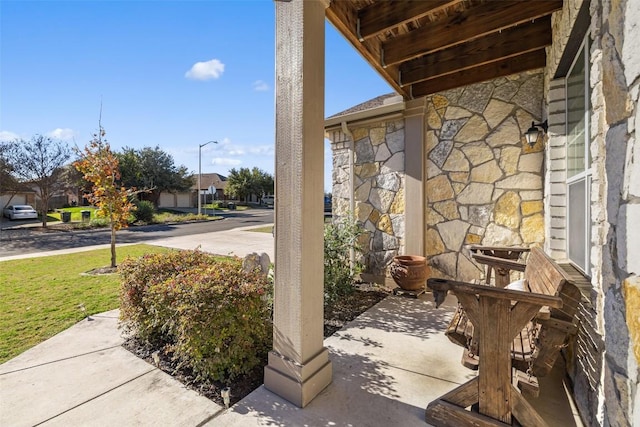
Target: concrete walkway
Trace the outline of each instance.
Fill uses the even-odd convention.
[[[274,239],[272,234],[263,232],[249,231],[257,227],[246,227],[223,231],[207,233],[195,236],[188,236],[172,237],[146,242],[145,243],[153,245],[182,249],[199,249],[203,251],[220,255],[232,255],[243,257],[250,253],[255,252],[259,253],[264,252],[268,254],[273,263],[274,257]]]
[[[444,330],[455,307],[455,301],[451,296],[441,308],[435,309],[428,293],[423,299],[413,299],[390,296],[325,341],[333,362],[333,383],[304,409],[300,409],[261,387],[228,410],[188,389],[168,375],[133,355],[120,346],[124,339],[117,327],[117,311],[108,312],[83,321],[0,366],[0,426],[266,426],[425,426],[424,409],[429,402],[476,375],[459,364],[461,348],[451,344],[444,335]],[[563,387],[561,365],[553,375],[541,380],[541,398],[530,400],[551,426],[580,426]],[[235,231],[224,238],[232,239],[247,231]],[[236,255],[248,251],[234,248]],[[268,251],[269,244],[257,252]]]

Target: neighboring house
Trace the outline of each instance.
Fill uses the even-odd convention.
[[[194,206],[193,200],[195,199],[194,193],[189,191],[185,192],[161,192],[159,197],[158,204],[158,208],[188,208]]]
[[[189,191],[179,192],[161,192],[159,200],[159,208],[191,208],[197,206],[197,202],[198,174],[192,176],[193,184]],[[227,178],[216,173],[202,173],[201,178],[202,188],[201,186],[202,203],[208,203],[214,200],[225,200],[226,198],[224,191],[226,184]],[[208,191],[212,184],[216,189],[215,195],[209,194]]]
[[[211,195],[207,194],[208,200],[226,200],[227,197],[225,191],[227,184],[227,177],[216,173],[203,173],[201,176],[201,191],[207,191],[212,186],[216,189],[215,194]],[[194,206],[197,206],[196,192],[198,184],[198,175],[194,175],[194,184],[192,188]]]
[[[578,333],[564,354],[579,413],[587,425],[640,425],[640,319],[640,246],[632,240],[640,235],[640,142],[635,131],[640,119],[640,9],[634,0],[570,0],[552,2],[417,2],[410,8],[393,8],[389,2],[374,0],[331,2],[295,0],[277,3],[276,67],[280,84],[276,92],[276,191],[280,196],[275,228],[287,232],[276,236],[276,253],[285,260],[276,275],[275,326],[279,334],[265,374],[265,386],[302,407],[330,381],[330,367],[321,337],[309,334],[320,320],[302,313],[322,310],[313,304],[323,285],[316,279],[322,242],[314,214],[320,199],[308,194],[321,188],[317,127],[323,127],[316,111],[325,94],[322,79],[299,70],[324,69],[322,24],[325,16],[399,94],[381,97],[324,120],[325,135],[331,140],[334,158],[333,210],[336,217],[352,211],[368,231],[361,242],[367,250],[365,261],[370,272],[382,275],[394,254],[420,254],[428,257],[432,275],[468,279],[482,274],[467,254],[467,244],[542,245],[548,254],[571,269],[583,291]],[[533,125],[548,121],[548,130],[529,146],[524,135]],[[297,380],[287,373],[295,365]]]
[[[7,193],[0,194],[0,210],[9,205],[27,204],[30,205],[35,206],[35,202],[36,198],[34,192],[24,191],[15,192]]]
[[[0,209],[7,205],[26,204],[31,205],[37,210],[39,210],[42,203],[38,191],[37,187],[28,184],[23,186],[26,189],[14,192],[0,194]],[[77,199],[77,197],[73,192],[69,192],[62,190],[60,190],[53,193],[49,198],[48,209],[51,210],[69,206],[71,205],[71,201]]]

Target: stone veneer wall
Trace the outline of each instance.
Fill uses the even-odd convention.
[[[562,234],[567,229],[562,204],[566,197],[562,185],[566,178],[561,175],[565,166],[563,121],[562,79],[553,80],[560,59],[566,49],[569,36],[575,29],[576,16],[581,7],[588,7],[590,19],[588,32],[590,36],[591,133],[592,175],[591,198],[592,223],[591,240],[592,287],[585,292],[587,301],[581,308],[579,315],[580,327],[575,348],[570,347],[569,369],[573,379],[576,402],[586,425],[640,425],[639,361],[640,355],[640,250],[636,237],[640,235],[640,145],[635,130],[640,120],[639,96],[640,88],[640,58],[637,47],[640,42],[640,9],[636,0],[566,0],[561,13],[554,14],[553,23],[554,45],[547,51],[547,102],[550,118],[557,116],[555,129],[552,122],[549,152],[549,206],[559,214],[551,218],[550,249],[560,257],[566,249]]]
[[[393,257],[402,252],[404,233],[404,120],[400,118],[354,125],[350,130],[351,135],[347,135],[340,131],[333,132],[331,136],[333,156],[333,204],[334,218],[338,219],[351,211],[350,196],[351,191],[349,157],[351,138],[355,141],[354,170],[355,216],[367,232],[361,236],[359,243],[364,251],[363,262],[367,272],[378,276],[386,274],[386,270]]]
[[[602,386],[604,394],[604,425],[640,425],[640,394],[638,390],[640,375],[638,365],[640,358],[640,246],[637,241],[640,234],[640,142],[636,131],[640,118],[639,98],[640,86],[640,56],[637,49],[640,39],[640,8],[637,1],[621,0],[591,1],[591,34],[593,41],[591,53],[592,113],[592,137],[591,150],[593,158],[592,213],[593,220],[591,257],[597,267],[593,275],[603,295],[602,312],[605,346]]]
[[[425,247],[433,276],[470,280],[477,279],[483,272],[473,261],[465,247],[469,244],[500,245],[528,245],[544,242],[543,186],[543,148],[542,137],[532,148],[527,145],[523,136],[533,121],[540,122],[543,93],[543,72],[539,70],[514,75],[440,93],[430,97],[427,110],[425,159],[427,178],[425,189],[426,211],[426,226]]]

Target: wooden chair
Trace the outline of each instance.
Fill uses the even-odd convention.
[[[463,330],[469,331],[477,344],[478,366],[478,376],[429,404],[426,411],[426,422],[441,426],[478,425],[510,425],[514,416],[522,425],[545,426],[545,422],[522,396],[521,390],[513,386],[520,379],[543,375],[550,371],[568,334],[575,329],[573,321],[581,296],[579,289],[568,281],[562,269],[539,248],[533,248],[524,267],[524,291],[439,279],[428,279],[427,286],[433,291],[437,305],[449,290],[456,295],[466,318]],[[499,259],[500,263],[510,262],[509,267],[520,268],[522,264],[509,260]],[[477,407],[477,412],[464,409],[471,406]],[[535,389],[535,381],[527,384]],[[524,375],[518,371],[527,371]],[[512,367],[517,369],[514,374]]]

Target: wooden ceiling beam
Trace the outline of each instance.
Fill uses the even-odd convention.
[[[376,36],[391,29],[406,23],[436,12],[461,2],[462,0],[393,0],[374,3],[358,11],[358,27],[357,31],[359,40],[362,41]]]
[[[401,63],[414,58],[440,50],[458,45],[480,37],[549,15],[553,12],[562,8],[562,0],[538,0],[534,1],[492,1],[481,4],[415,30],[382,43],[381,58],[382,66]]]
[[[416,98],[447,90],[496,78],[544,67],[546,63],[546,54],[544,48],[515,57],[514,57],[472,68],[453,74],[449,74],[439,77],[423,81],[410,86],[410,94],[412,98]]]
[[[332,24],[357,50],[370,65],[390,84],[393,89],[407,99],[409,93],[399,85],[397,81],[393,79],[390,73],[382,67],[379,61],[380,53],[380,46],[375,39],[367,40],[360,42],[357,35],[357,14],[351,7],[351,2],[345,1],[332,1],[329,7],[325,12],[326,17]],[[393,74],[397,75],[394,67]]]
[[[523,24],[517,27],[496,33],[447,49],[443,50],[403,63],[399,68],[398,81],[403,87],[414,83],[509,58],[540,49],[551,44],[552,36],[550,29],[551,19],[548,15],[531,23]]]

